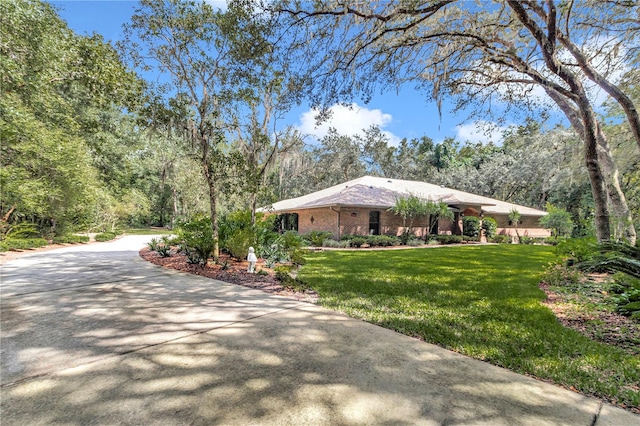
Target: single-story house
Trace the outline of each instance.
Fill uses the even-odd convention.
[[[463,216],[492,217],[498,222],[498,234],[516,235],[516,231],[508,216],[515,208],[522,217],[517,225],[519,234],[531,237],[547,237],[551,233],[539,224],[539,218],[547,214],[543,211],[497,200],[424,182],[365,176],[300,197],[277,202],[259,210],[268,214],[279,214],[281,230],[295,230],[302,234],[312,231],[330,231],[337,240],[344,234],[359,235],[377,234],[392,235],[399,235],[404,231],[402,218],[390,211],[399,198],[413,196],[426,200],[446,203],[455,215],[453,220],[441,219],[430,233],[446,234],[461,235],[462,231]],[[424,236],[427,231],[426,221],[416,221],[412,231],[418,236]]]

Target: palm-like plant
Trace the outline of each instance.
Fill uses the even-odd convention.
[[[600,254],[589,259],[575,264],[579,269],[587,271],[618,272],[622,272],[634,277],[640,279],[640,248],[627,243],[607,241],[597,246]]]

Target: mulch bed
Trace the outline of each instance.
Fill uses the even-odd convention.
[[[617,347],[632,355],[640,355],[640,323],[620,314],[599,309],[581,309],[581,305],[589,302],[594,303],[598,300],[580,300],[576,297],[572,298],[566,295],[553,291],[546,283],[542,283],[538,286],[544,291],[548,298],[542,303],[550,308],[561,324],[566,327],[575,330],[593,340]]]
[[[266,268],[263,261],[259,261],[255,269],[265,271],[267,275],[247,273],[248,261],[238,261],[226,254],[221,254],[217,263],[210,260],[206,265],[197,265],[188,263],[185,255],[172,251],[170,257],[163,257],[148,248],[140,249],[139,255],[145,260],[160,266],[209,278],[229,283],[243,286],[311,303],[317,303],[318,299],[317,293],[311,290],[299,291],[285,287],[276,279],[273,270]]]

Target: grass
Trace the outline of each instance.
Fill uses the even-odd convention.
[[[167,235],[172,234],[173,231],[167,229],[157,228],[149,229],[151,228],[130,228],[125,230],[124,229],[124,233],[128,235]]]
[[[539,278],[547,264],[554,259],[554,249],[549,247],[521,245],[500,245],[496,246],[475,246],[371,252],[333,251],[311,254],[300,275],[320,296],[320,302],[323,306],[484,361],[545,380],[631,408],[640,409],[640,360],[615,347],[596,342],[560,324],[550,310],[542,305],[545,295],[538,287]]]

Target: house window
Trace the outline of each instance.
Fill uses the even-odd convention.
[[[379,235],[380,233],[380,212],[378,211],[370,211],[369,214],[369,234],[372,235]]]
[[[439,231],[439,219],[436,219],[431,225],[431,227],[428,232],[428,234],[433,235],[438,235]]]
[[[277,216],[275,223],[275,231],[282,233],[288,231],[298,231],[298,213],[285,213]]]

